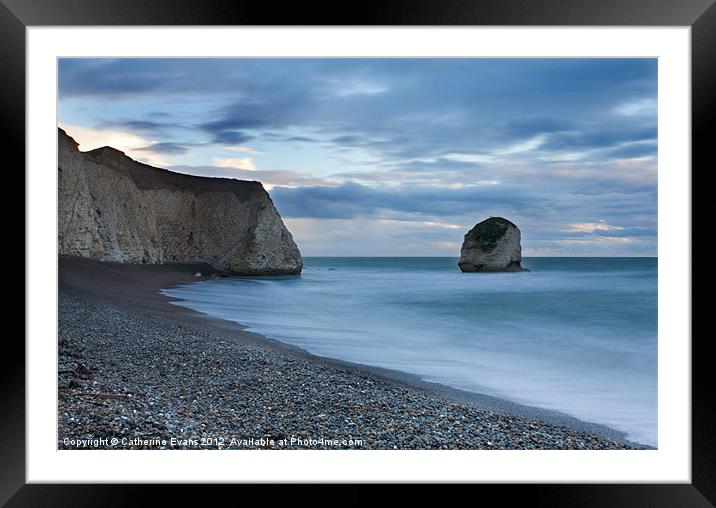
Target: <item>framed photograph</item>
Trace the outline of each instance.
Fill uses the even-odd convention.
[[[528,483],[531,504],[709,506],[715,497],[710,385],[704,344],[691,334],[691,167],[706,156],[705,124],[713,112],[716,9],[711,2],[605,3],[542,1],[529,7],[517,2],[449,2],[438,11],[426,3],[363,4],[352,17],[293,7],[281,12],[219,1],[171,8],[157,3],[2,1],[3,130],[26,175],[26,336],[13,358],[26,358],[4,372],[3,501],[12,506],[65,504],[82,495],[90,504],[137,503],[142,490],[96,485],[111,483]]]

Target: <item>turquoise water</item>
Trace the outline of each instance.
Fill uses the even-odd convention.
[[[303,348],[314,354],[417,374],[424,379],[467,390],[494,395],[525,404],[554,409],[588,421],[604,424],[627,433],[628,439],[657,446],[657,258],[525,258],[522,265],[533,271],[521,273],[460,273],[456,258],[330,258],[308,257],[301,277],[230,278],[199,282],[164,291],[166,295],[182,300],[174,303],[246,325],[251,330]]]

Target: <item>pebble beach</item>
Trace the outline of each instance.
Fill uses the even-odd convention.
[[[629,449],[646,447],[620,439],[615,433],[590,431],[589,425],[567,425],[568,420],[527,408],[511,411],[511,404],[483,404],[450,392],[367,368],[315,356],[249,332],[236,323],[218,320],[172,304],[159,290],[217,275],[206,265],[146,266],[109,263],[61,257],[59,264],[58,397],[58,448],[63,449],[578,449]]]

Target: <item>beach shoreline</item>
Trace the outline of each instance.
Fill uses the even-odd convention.
[[[624,434],[606,426],[590,423],[553,411],[427,382],[414,375],[316,356],[301,349],[249,331],[237,323],[219,319],[173,304],[160,290],[219,276],[206,264],[162,265],[132,265],[61,256],[59,260],[59,309],[58,448],[65,449],[279,448],[476,449],[615,449],[648,447],[624,441]]]

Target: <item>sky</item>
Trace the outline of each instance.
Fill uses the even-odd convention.
[[[464,234],[475,224],[491,216],[504,216],[520,226],[524,256],[657,256],[657,60],[650,59],[59,59],[59,125],[78,142],[82,151],[109,145],[144,163],[194,175],[262,181],[304,256],[458,256]]]

